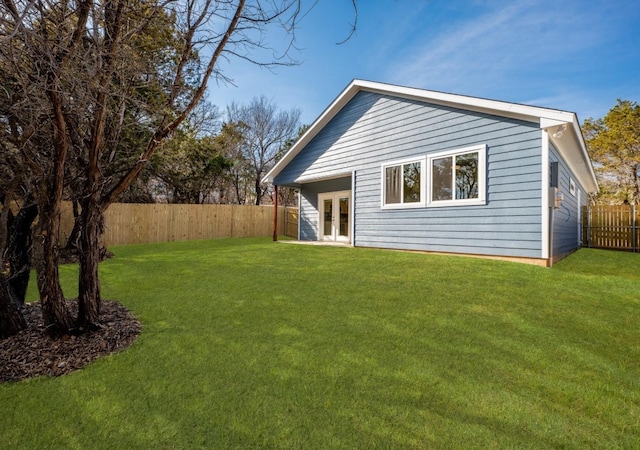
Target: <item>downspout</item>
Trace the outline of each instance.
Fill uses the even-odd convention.
[[[552,216],[551,207],[549,199],[550,184],[549,163],[549,133],[544,129],[542,130],[541,161],[541,216],[541,227],[542,237],[541,235],[542,259],[547,260],[547,265],[551,266],[552,250]]]
[[[273,234],[273,241],[277,243],[278,237],[277,229],[278,211],[278,185],[274,186],[274,213]]]
[[[554,231],[554,206],[550,204],[549,209],[549,252],[548,267],[553,267],[553,253]]]
[[[351,218],[350,223],[350,231],[349,229],[350,234],[351,246],[355,247],[355,193],[356,181],[355,177],[356,175],[356,171],[352,169],[351,180],[351,196],[349,216]]]
[[[298,188],[297,197],[298,212],[297,225],[297,240],[300,241],[301,239],[301,202],[302,198],[301,193],[301,188]]]
[[[283,223],[282,232],[283,236],[287,236],[288,228],[288,223],[287,202],[288,192],[286,196],[285,194],[283,198],[283,203],[281,207],[283,208],[283,220],[282,218]]]

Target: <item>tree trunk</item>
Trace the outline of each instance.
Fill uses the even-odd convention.
[[[100,299],[100,289],[98,271],[98,265],[100,258],[100,248],[99,241],[103,230],[104,216],[102,211],[92,195],[83,203],[80,217],[83,231],[80,235],[79,244],[79,261],[80,265],[79,282],[79,308],[77,322],[78,326],[84,329],[94,330],[99,328]]]
[[[13,301],[8,281],[3,274],[0,274],[0,340],[16,334],[23,329],[26,328],[26,323],[21,311],[20,306]]]
[[[23,279],[14,272],[20,268],[20,262],[14,257],[18,254],[16,247],[16,229],[23,223],[24,209],[18,214],[18,218],[14,217],[10,205],[10,195],[1,194],[3,204],[0,213],[0,340],[13,335],[26,327],[25,321],[21,311],[21,306],[24,301],[24,294],[19,299],[11,285],[10,279]],[[26,230],[27,236],[30,232],[29,228],[33,219],[27,225]],[[28,249],[22,249],[26,256],[28,265]],[[26,281],[28,283],[28,274]]]
[[[70,315],[67,309],[62,289],[59,282],[58,261],[58,233],[60,225],[60,204],[54,204],[50,208],[39,207],[40,213],[38,224],[33,239],[33,263],[37,273],[37,279],[44,322],[48,334],[53,337],[58,337],[69,332],[72,322]]]
[[[51,121],[52,142],[55,152],[52,159],[51,176],[40,180],[38,198],[38,209],[39,213],[38,224],[34,233],[32,257],[37,274],[37,278],[43,317],[47,333],[53,337],[58,337],[69,332],[72,324],[60,283],[58,267],[59,241],[59,236],[61,217],[61,209],[66,159],[69,145],[66,120],[57,77],[51,71],[47,76],[48,87],[47,92],[52,112]]]
[[[236,200],[239,205],[244,204],[241,200],[240,183],[240,178],[238,174],[234,174],[234,185],[236,193]]]
[[[255,205],[259,205],[261,204],[262,190],[260,181],[259,177],[255,179],[255,190],[256,196]]]
[[[17,215],[11,220],[11,224],[8,228],[9,235],[6,248],[6,257],[9,264],[9,273],[7,279],[10,288],[10,292],[16,302],[20,305],[24,304],[31,270],[30,253],[32,245],[32,234],[31,227],[38,213],[38,209],[36,204],[31,204],[21,208]]]
[[[79,208],[78,201],[74,199],[72,202],[72,207],[74,219],[74,225],[66,243],[65,248],[71,251],[77,252],[79,244],[79,237],[81,233],[81,225]]]
[[[1,263],[0,270],[1,272],[4,268],[5,263],[4,259],[1,255],[3,255],[8,242],[9,228],[9,224],[13,217],[13,214],[10,208],[10,197],[3,192],[0,192],[0,206],[1,204],[0,213],[0,252],[0,265]]]

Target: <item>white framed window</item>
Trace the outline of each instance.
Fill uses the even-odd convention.
[[[446,151],[427,155],[428,180],[427,206],[431,207],[444,206],[480,205],[486,204],[486,145],[480,145],[471,147]]]
[[[425,177],[426,171],[426,162],[424,158],[415,159],[392,162],[382,166],[382,209],[425,207],[426,189]]]

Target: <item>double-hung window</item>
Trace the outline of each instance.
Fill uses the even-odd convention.
[[[382,167],[383,191],[382,204],[383,208],[408,208],[425,206],[426,189],[425,184],[425,163],[424,159],[418,159],[387,164]]]
[[[427,158],[429,187],[428,191],[427,206],[481,205],[486,203],[486,145],[430,154]]]

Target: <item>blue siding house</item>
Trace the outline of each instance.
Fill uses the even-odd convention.
[[[360,80],[353,80],[264,178],[265,182],[299,189],[299,241],[343,241],[346,245],[495,257],[549,265],[580,247],[580,208],[587,203],[588,194],[597,192],[598,188],[575,113]]]

